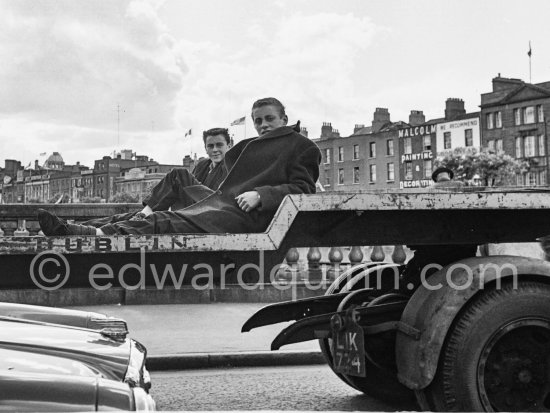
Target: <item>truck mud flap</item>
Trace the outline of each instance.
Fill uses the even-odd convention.
[[[279,350],[282,346],[311,340],[331,337],[331,321],[334,316],[345,317],[347,311],[329,313],[317,315],[301,319],[281,331],[273,341],[271,345],[271,350]],[[406,305],[406,301],[397,302],[356,308],[358,324],[363,327],[366,327],[366,333],[370,332],[374,334],[390,330],[399,330],[401,329],[398,323],[388,323],[392,321],[399,321],[402,313]]]
[[[316,297],[278,303],[266,306],[262,308],[252,315],[243,325],[241,331],[246,332],[253,330],[251,329],[278,323],[302,319],[305,318],[330,313],[334,313],[337,309],[340,303],[349,293],[340,293],[327,296]]]

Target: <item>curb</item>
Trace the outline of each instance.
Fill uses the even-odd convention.
[[[179,370],[230,367],[247,367],[270,366],[304,365],[319,364],[326,364],[324,357],[320,351],[259,351],[255,352],[233,352],[211,353],[192,353],[160,355],[147,356],[147,370],[152,371]]]

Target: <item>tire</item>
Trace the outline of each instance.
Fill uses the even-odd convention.
[[[425,389],[417,392],[417,401],[423,409],[437,411],[550,411],[550,303],[550,285],[534,281],[518,282],[516,289],[510,282],[500,288],[481,292],[458,316],[448,333],[440,355],[436,374],[431,384]]]
[[[331,348],[332,344],[332,339],[320,339],[319,343],[321,351],[329,366],[338,377],[347,384],[359,391],[367,395],[380,400],[393,403],[410,403],[415,401],[415,396],[413,392],[399,382],[396,375],[395,362],[395,333],[384,333],[375,338],[369,337],[365,344],[369,351],[377,362],[377,364],[373,364],[369,359],[366,359],[366,377],[361,377],[342,374],[335,371],[333,367],[333,360]],[[339,293],[346,283],[339,283],[335,281],[327,290],[325,295]]]

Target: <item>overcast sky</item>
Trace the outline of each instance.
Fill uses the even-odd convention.
[[[388,107],[392,121],[407,120],[410,110],[423,110],[428,119],[443,116],[445,99],[452,97],[464,99],[468,113],[479,110],[480,94],[491,91],[491,79],[499,74],[529,81],[529,40],[532,48],[532,83],[550,81],[550,2],[546,0],[425,0],[149,0],[0,0],[0,166],[4,159],[20,159],[25,166],[43,153],[60,152],[66,163],[93,166],[93,161],[120,149],[131,149],[163,163],[180,164],[184,154],[204,154],[201,131],[215,126],[228,127],[232,120],[247,115],[247,125],[230,128],[237,140],[255,135],[249,115],[252,102],[259,97],[276,96],[286,104],[291,124],[300,119],[312,138],[318,138],[322,122],[330,122],[344,136],[351,134],[356,123],[370,125],[375,107]],[[192,128],[193,137],[183,137]]]

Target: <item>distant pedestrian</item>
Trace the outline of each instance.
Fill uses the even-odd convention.
[[[431,188],[435,190],[461,190],[464,186],[463,182],[454,180],[454,172],[450,169],[444,166],[440,166],[432,174],[432,179],[434,183]]]

